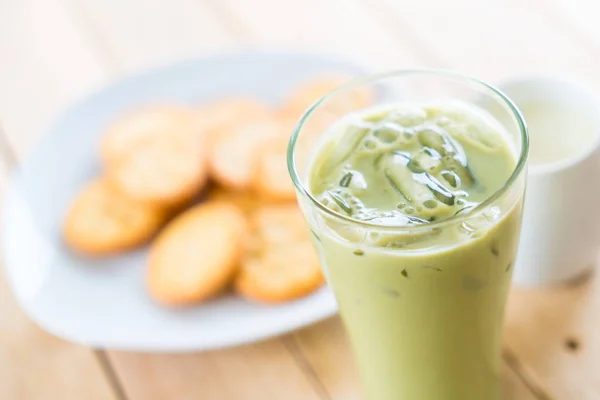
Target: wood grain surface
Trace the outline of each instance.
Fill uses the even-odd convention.
[[[518,74],[569,74],[600,90],[600,27],[594,27],[578,3],[589,6],[590,1],[538,0],[419,0],[168,0],[14,0],[0,3],[0,127],[0,190],[6,186],[8,170],[21,160],[43,130],[66,105],[120,76],[191,57],[244,48],[265,48],[319,52],[347,58],[375,70],[425,66],[454,69],[496,82]],[[19,308],[0,273],[0,399],[107,399],[111,400],[198,399],[255,399],[358,400],[362,398],[353,357],[342,326],[337,317],[276,339],[231,349],[184,355],[155,355],[90,349],[55,338],[36,327]],[[505,399],[600,400],[600,336],[595,328],[600,317],[600,283],[593,276],[582,282],[558,288],[512,290],[507,311],[503,378]]]

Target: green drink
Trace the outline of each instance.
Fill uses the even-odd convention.
[[[355,111],[343,116],[317,138],[311,139],[311,154],[303,165],[292,155],[290,162],[300,201],[329,282],[335,294],[357,358],[367,400],[491,400],[500,398],[499,380],[502,319],[518,241],[524,183],[523,173],[527,148],[527,138],[521,118],[510,102],[497,92],[481,83],[453,75],[424,72],[410,72],[387,76],[401,88],[402,102],[384,101],[370,109]],[[484,109],[491,101],[502,104],[514,123],[513,127],[502,125]],[[414,100],[405,96],[413,80],[438,81],[433,93],[425,93],[417,88]],[[291,150],[297,149],[303,134],[301,126],[292,141]],[[327,106],[323,103],[307,113],[304,123],[315,113]],[[361,85],[356,84],[331,95],[338,96]],[[457,96],[456,87],[466,89]],[[449,95],[439,87],[452,89]]]

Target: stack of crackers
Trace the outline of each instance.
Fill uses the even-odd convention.
[[[238,293],[250,299],[266,302],[283,302],[304,296],[318,289],[325,282],[301,213],[295,202],[295,191],[287,172],[286,151],[289,138],[299,117],[310,104],[348,79],[342,74],[330,74],[303,83],[292,92],[281,108],[272,108],[256,99],[238,95],[218,100],[199,108],[174,104],[163,104],[136,110],[114,121],[105,132],[100,145],[100,155],[105,173],[90,182],[77,194],[67,213],[64,224],[64,241],[74,250],[87,256],[106,256],[125,252],[150,242],[146,281],[149,293],[158,302],[167,305],[190,305],[204,301],[231,287]],[[353,108],[368,105],[369,98],[351,98]]]

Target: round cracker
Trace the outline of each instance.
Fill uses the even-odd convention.
[[[295,189],[288,171],[287,156],[289,141],[289,135],[274,138],[264,145],[259,151],[253,175],[253,190],[267,201],[290,201],[295,199]],[[307,119],[303,125],[295,146],[295,163],[298,170],[304,170],[311,153],[318,144],[321,137],[334,120],[327,114],[317,114]],[[296,127],[297,121],[282,118],[282,124],[289,127],[290,133]]]
[[[107,177],[114,185],[126,195],[137,201],[149,203],[170,208],[189,201],[200,192],[207,182],[207,169],[205,156],[200,143],[171,140],[173,141],[162,141],[148,142],[133,152],[127,157],[107,170]]]
[[[220,136],[229,134],[235,127],[260,121],[272,118],[274,113],[267,105],[255,99],[243,96],[234,96],[215,100],[201,106],[198,112],[201,126],[209,138],[209,142],[212,143],[214,139]]]
[[[152,108],[141,110],[117,121],[106,135],[101,145],[101,153],[106,165],[108,180],[124,194],[139,202],[145,202],[164,207],[171,207],[187,202],[201,190],[207,181],[207,175],[205,139],[199,130],[197,116],[194,112],[186,108]]]
[[[263,198],[270,201],[289,201],[295,199],[295,189],[288,172],[287,163],[287,140],[275,140],[265,145],[259,152],[259,156],[254,170],[253,187],[256,192]]]
[[[258,207],[259,199],[252,191],[240,191],[227,189],[220,186],[215,185],[208,191],[208,199],[212,201],[220,201],[234,204],[246,213],[249,213]]]
[[[152,143],[162,140],[168,140],[169,137],[182,134],[187,135],[193,133],[201,135],[199,120],[193,109],[185,106],[160,106],[147,107],[128,113],[114,121],[108,128],[103,137],[100,144],[100,154],[105,164],[109,167],[120,160],[130,156],[133,152],[142,147],[148,142]]]
[[[103,255],[115,253],[136,247],[148,241],[160,227],[166,217],[163,211],[155,207],[135,202],[114,192],[105,180],[96,180],[84,187],[76,196],[67,213],[63,228],[65,242],[72,248],[79,252],[91,255]]]
[[[289,137],[291,130],[290,125],[277,120],[270,120],[237,127],[231,134],[219,137],[212,146],[209,158],[209,167],[213,178],[219,183],[227,188],[239,190],[249,188],[252,182],[254,169],[259,156],[259,150],[267,143],[279,137]]]
[[[296,205],[290,205],[265,206],[255,211],[251,218],[251,222],[253,230],[253,240],[248,248],[234,283],[236,290],[241,294],[254,300],[266,302],[281,302],[291,300],[308,295],[324,284],[324,279],[316,252],[311,242],[301,213]]]
[[[298,118],[314,103],[330,92],[346,83],[352,79],[350,75],[342,73],[329,73],[309,80],[304,82],[294,89],[289,97],[288,97],[280,111],[281,115],[288,118]],[[361,86],[354,88],[349,88],[343,93],[337,94],[322,104],[319,108],[325,108],[336,115],[336,117],[340,117],[346,113],[367,107],[373,102],[374,94],[372,90],[365,86]]]
[[[186,305],[196,303],[211,297],[224,289],[230,282],[236,270],[247,233],[247,223],[242,211],[234,205],[221,202],[207,202],[191,208],[172,221],[157,238],[151,246],[147,276],[148,289],[153,298],[161,303],[169,305]]]

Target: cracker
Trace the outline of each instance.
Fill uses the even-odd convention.
[[[281,115],[287,118],[298,118],[314,103],[330,92],[346,83],[352,79],[350,75],[342,73],[329,73],[309,80],[302,83],[296,88],[292,92],[285,102],[280,111]],[[338,118],[349,112],[364,108],[372,104],[374,98],[374,94],[372,90],[365,86],[358,86],[354,88],[347,89],[343,94],[336,94],[331,99],[326,101],[320,106],[321,112],[325,109],[334,114]]]
[[[221,202],[210,201],[191,208],[172,221],[156,239],[150,249],[147,283],[149,292],[156,301],[169,305],[189,305],[209,298],[222,291],[230,282],[236,270],[243,248],[247,234],[247,223],[242,211],[234,205]]]
[[[238,190],[250,188],[252,182],[254,169],[259,156],[259,150],[267,143],[280,137],[289,137],[292,128],[287,124],[277,120],[271,120],[237,127],[231,134],[219,137],[212,148],[209,158],[209,166],[212,177],[220,184],[228,188]]]
[[[254,170],[252,183],[254,191],[264,200],[271,202],[291,201],[295,199],[295,189],[290,176],[288,166],[288,155],[289,137],[285,135],[271,140],[258,150],[258,155]],[[320,138],[333,122],[331,115],[320,114],[307,119],[303,125],[295,147],[295,161],[297,170],[304,171],[308,160],[315,147],[318,147]],[[286,129],[291,132],[295,129],[297,122],[289,119],[281,119],[282,123],[290,128]]]
[[[256,99],[238,95],[219,99],[200,106],[198,113],[202,129],[208,136],[210,144],[220,136],[226,135],[233,131],[235,127],[266,120],[272,117],[274,113],[267,105]]]
[[[259,156],[254,170],[253,185],[254,190],[264,199],[268,201],[290,201],[295,199],[295,189],[288,172],[287,163],[287,154],[288,140],[275,140],[265,145],[259,152]]]
[[[202,135],[199,119],[193,109],[183,106],[176,106],[154,105],[129,112],[114,121],[107,129],[100,143],[100,153],[105,165],[109,166],[131,155],[132,152],[142,147],[148,142],[154,143],[159,140],[167,140],[170,136],[183,134],[187,136],[190,132]]]
[[[200,192],[207,182],[207,170],[205,156],[202,151],[200,144],[196,143],[187,144],[168,141],[159,141],[155,143],[148,143],[135,151],[126,159],[107,170],[107,176],[114,185],[126,195],[138,201],[159,205],[165,207],[175,207],[180,204],[188,202]]]
[[[104,180],[95,180],[83,188],[76,196],[67,213],[63,228],[65,242],[72,248],[81,253],[92,255],[106,255],[131,249],[143,244],[151,238],[165,220],[166,216],[162,210],[146,204],[141,204],[115,193]]]
[[[251,218],[251,224],[253,231],[253,240],[249,245],[234,284],[237,292],[251,299],[264,302],[280,302],[292,300],[309,294],[318,289],[325,282],[316,252],[312,244],[300,210],[296,205],[290,205],[265,206],[255,211]]]
[[[147,108],[132,114],[116,122],[108,131],[101,145],[102,157],[105,163],[108,180],[123,193],[136,201],[145,202],[164,207],[171,207],[187,202],[200,192],[207,181],[207,173],[205,139],[198,127],[197,115],[188,108]]]
[[[215,185],[208,191],[208,199],[212,201],[219,201],[234,204],[246,213],[250,213],[258,207],[259,203],[259,199],[256,194],[250,191],[239,191],[226,189],[220,186]]]

